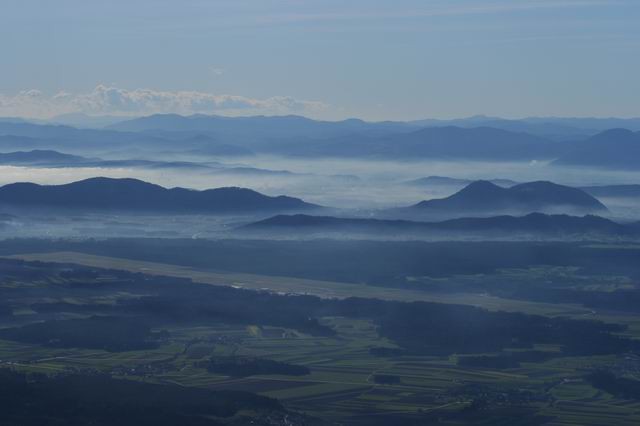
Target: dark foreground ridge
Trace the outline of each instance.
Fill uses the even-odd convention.
[[[220,426],[227,423],[224,419],[235,417],[241,424],[256,424],[257,414],[252,418],[239,416],[241,411],[250,411],[285,416],[287,412],[276,400],[246,392],[216,391],[172,385],[162,385],[115,379],[105,375],[70,375],[54,377],[43,375],[28,375],[0,368],[0,377],[4,390],[0,403],[2,424],[27,426],[44,425],[121,425],[125,426],[154,425]]]
[[[279,215],[243,226],[238,231],[249,233],[270,233],[274,236],[283,235],[289,236],[322,235],[329,236],[335,234],[346,236],[396,237],[400,238],[439,237],[457,238],[473,236],[487,238],[521,237],[525,236],[566,238],[575,237],[627,237],[631,238],[640,235],[640,229],[635,225],[623,225],[601,217],[590,215],[580,217],[565,215],[548,215],[540,213],[533,213],[522,217],[508,216],[500,216],[484,218],[467,218],[455,219],[439,222],[422,222],[403,220],[390,220],[334,217],[328,216],[313,216],[304,214],[290,215]]]
[[[233,187],[218,188],[200,191],[177,187],[169,189],[136,179],[118,179],[97,177],[62,185],[40,185],[32,183],[15,183],[0,187],[0,205],[23,208],[28,208],[42,206],[66,209],[124,211],[134,211],[164,213],[228,213],[308,210],[319,206],[307,203],[299,199],[285,196],[271,197],[249,189]]]
[[[592,196],[582,190],[545,181],[541,181],[519,184],[509,188],[504,188],[487,181],[480,180],[472,183],[458,192],[446,198],[423,201],[407,208],[397,210],[404,213],[444,214],[459,217],[478,215],[515,214],[525,214],[534,212],[576,214],[604,213],[608,211],[606,206]]]

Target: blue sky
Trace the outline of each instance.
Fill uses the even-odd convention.
[[[328,119],[358,117],[371,120],[392,119],[447,118],[481,114],[517,117],[536,115],[581,116],[640,116],[640,0],[387,0],[207,0],[2,0],[0,19],[0,115],[47,116],[71,112],[136,115],[157,112],[237,114],[275,114],[294,113]]]

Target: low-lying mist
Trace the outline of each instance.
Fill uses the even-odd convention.
[[[446,197],[460,189],[465,185],[409,185],[407,181],[428,176],[443,176],[471,180],[500,178],[521,182],[545,180],[572,186],[584,186],[614,184],[628,184],[640,182],[640,172],[630,172],[553,166],[540,162],[522,163],[504,162],[422,161],[409,162],[320,159],[311,160],[268,156],[253,156],[240,159],[224,159],[209,157],[185,157],[178,160],[223,163],[223,168],[210,169],[193,167],[166,168],[127,167],[123,168],[71,167],[28,167],[0,166],[0,184],[19,182],[31,182],[43,184],[63,184],[95,176],[136,178],[168,187],[178,186],[199,189],[233,186],[250,188],[268,195],[287,195],[304,199],[309,202],[335,208],[367,210],[411,205],[426,199]],[[616,200],[610,206],[613,216],[629,218],[640,217],[640,206],[632,200]]]

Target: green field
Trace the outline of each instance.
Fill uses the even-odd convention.
[[[390,414],[420,415],[462,412],[481,396],[494,410],[533,410],[550,425],[640,425],[640,401],[617,398],[594,388],[584,380],[585,373],[597,367],[624,369],[626,375],[640,370],[640,358],[630,359],[623,355],[554,358],[544,362],[524,363],[519,367],[500,370],[457,366],[457,356],[407,356],[377,357],[368,352],[373,347],[395,347],[392,343],[380,337],[371,321],[324,316],[321,321],[338,332],[333,337],[313,337],[293,330],[256,324],[249,326],[219,324],[214,326],[174,326],[169,328],[170,341],[155,349],[123,352],[81,349],[64,349],[0,340],[0,365],[7,368],[44,373],[69,372],[101,372],[125,379],[216,389],[249,391],[279,399],[287,408],[332,421],[340,421],[360,415],[383,416]],[[493,309],[600,319],[631,325],[627,334],[640,338],[640,324],[635,316],[609,313],[597,313],[578,306],[515,301],[474,294],[433,294],[428,292],[374,287],[360,285],[196,270],[168,265],[71,253],[17,255],[20,259],[61,262],[188,278],[214,285],[232,285],[252,289],[268,289],[275,292],[308,294],[326,297],[360,296],[405,301],[417,300],[469,304]],[[308,367],[311,373],[303,376],[261,375],[246,377],[231,377],[208,372],[200,362],[213,355],[233,355],[265,358]],[[397,382],[390,384],[376,384],[375,375],[396,376]],[[14,312],[19,322],[27,322],[34,313],[26,309]],[[4,282],[5,286],[47,286],[48,282],[20,283]],[[79,296],[63,300],[68,303],[82,304],[88,301]],[[539,350],[554,351],[555,347],[535,347]],[[100,301],[107,304],[112,302],[106,296]],[[444,424],[461,424],[452,419]],[[123,291],[117,298],[128,297]]]
[[[471,402],[473,394],[457,394],[453,391],[463,383],[485,386],[496,400],[508,389],[526,389],[534,394],[534,399],[525,404],[536,407],[539,414],[553,416],[552,425],[600,425],[604,424],[633,425],[640,423],[640,401],[630,401],[613,398],[596,390],[582,380],[583,370],[592,366],[616,364],[616,357],[568,358],[540,363],[525,364],[521,368],[497,371],[456,367],[455,359],[432,357],[407,357],[381,358],[370,356],[368,348],[388,344],[378,338],[374,328],[365,321],[324,318],[340,332],[336,338],[315,338],[291,332],[282,337],[274,337],[280,330],[258,328],[258,333],[250,328],[226,326],[171,329],[172,343],[152,351],[116,353],[75,349],[64,350],[0,341],[0,356],[3,366],[36,372],[77,371],[97,370],[136,380],[220,389],[245,390],[277,398],[290,408],[330,420],[338,420],[358,413],[377,414],[429,412],[439,410],[459,410]],[[263,357],[307,366],[312,371],[310,375],[300,377],[280,376],[254,376],[246,378],[233,378],[212,374],[197,366],[199,360],[214,353],[226,354],[231,353]],[[376,374],[387,374],[399,377],[400,383],[392,385],[376,385],[371,378]],[[204,341],[185,351],[186,344],[196,338]]]

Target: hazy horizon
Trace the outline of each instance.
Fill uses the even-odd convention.
[[[354,120],[359,120],[371,123],[396,122],[403,122],[407,123],[425,121],[441,121],[445,123],[452,121],[477,119],[518,121],[535,120],[613,120],[640,120],[640,113],[633,115],[555,115],[528,115],[522,116],[490,115],[480,112],[468,115],[441,117],[425,116],[420,118],[388,119],[381,117],[377,119],[368,119],[354,115],[337,118],[317,118],[312,115],[301,113],[293,113],[287,112],[283,113],[263,114],[258,113],[250,114],[241,112],[237,114],[214,112],[192,112],[188,113],[174,112],[161,112],[144,114],[130,113],[114,113],[110,114],[102,113],[88,113],[80,111],[73,111],[55,115],[37,117],[26,115],[1,115],[0,119],[19,119],[36,122],[55,123],[57,119],[75,118],[102,119],[117,122],[160,115],[176,115],[184,117],[200,116],[230,118],[279,117],[295,116],[317,121],[336,122]]]

